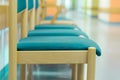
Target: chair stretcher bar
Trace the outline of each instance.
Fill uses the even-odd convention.
[[[78,51],[20,51],[16,52],[18,53],[18,59],[17,57],[18,64],[73,64],[77,63],[75,64],[80,63],[87,63],[87,55],[88,51],[84,51],[80,50]]]

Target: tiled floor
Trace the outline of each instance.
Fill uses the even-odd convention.
[[[79,19],[79,23],[78,24],[83,28],[81,29],[85,29],[83,30],[88,33],[88,35],[100,45],[102,49],[102,56],[97,58],[97,62],[96,65],[97,63],[96,76],[96,80],[120,80],[120,61],[119,63],[120,59],[120,50],[119,52],[120,46],[120,25],[114,25],[116,24],[111,25],[108,23],[102,22],[99,20],[95,18],[88,17],[84,16],[86,17],[81,16],[82,19],[81,20],[78,18]]]
[[[102,56],[97,58],[97,63],[96,76],[96,80],[120,80],[120,76],[119,78],[120,72],[120,57],[119,59],[120,55],[120,50],[119,52],[120,46],[119,48],[120,44],[120,25],[118,26],[119,25],[114,26],[116,25],[111,26],[110,24],[106,23],[104,23],[95,18],[91,18],[90,17],[82,19],[83,22],[80,24],[83,29],[89,34],[89,36],[93,39],[101,46],[103,55]]]
[[[120,25],[114,26],[116,25],[111,26],[110,24],[101,22],[101,21],[96,18],[93,18],[85,16],[84,15],[80,16],[80,13],[76,14],[77,13],[70,13],[67,15],[71,17],[69,18],[72,18],[77,22],[80,27],[81,28],[89,35],[91,39],[95,40],[101,47],[102,49],[102,55],[101,57],[97,57],[97,60],[96,65],[97,63],[96,70],[96,80],[120,80],[120,50],[119,52],[120,46]],[[44,65],[38,66],[40,65],[35,65],[34,68],[34,80],[68,80],[72,79],[70,77],[71,73],[71,69],[69,65],[53,65]],[[8,79],[3,79],[6,80]],[[75,15],[77,16],[74,16]]]

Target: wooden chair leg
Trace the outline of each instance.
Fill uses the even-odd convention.
[[[78,64],[73,64],[72,67],[72,80],[77,80],[77,76]]]
[[[33,74],[32,76],[33,69],[33,65],[31,64],[29,65],[28,66],[28,80],[33,80]]]
[[[78,67],[78,80],[84,80],[84,64],[79,64]]]
[[[26,66],[27,65],[24,64],[20,65],[20,80],[26,80]]]
[[[10,59],[11,60],[9,64],[9,80],[17,80],[17,63],[14,62],[14,60]]]
[[[11,65],[10,63],[9,68],[9,80],[17,80],[17,64],[15,65],[16,64]]]
[[[95,80],[95,71],[96,57],[96,49],[94,48],[89,48],[88,53],[88,60],[87,73],[87,80]]]

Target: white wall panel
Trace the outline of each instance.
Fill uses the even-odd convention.
[[[106,8],[109,8],[110,6],[110,0],[100,0],[99,3],[99,8],[104,8],[102,9]],[[107,13],[99,12],[99,19],[105,21],[107,21],[108,23],[109,19],[109,14]]]
[[[94,0],[88,0],[87,5],[88,8],[91,8],[92,6],[92,1]]]
[[[109,20],[109,14],[107,13],[101,13],[103,12],[99,13],[99,17],[98,18],[103,21],[108,22]]]
[[[110,6],[110,0],[99,0],[99,8],[109,8]]]
[[[4,66],[4,49],[3,51],[4,45],[4,33],[2,29],[0,32],[0,49],[1,47],[0,52],[0,71],[4,68],[5,64]]]

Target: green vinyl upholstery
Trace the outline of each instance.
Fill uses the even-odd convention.
[[[72,21],[72,20],[65,17],[60,16],[59,18],[58,16],[56,20],[63,20]],[[52,20],[53,18],[53,16],[49,16],[45,17],[45,20]]]
[[[48,50],[88,50],[89,47],[95,47],[96,49],[96,54],[99,56],[101,56],[101,50],[99,46],[93,41],[87,38],[83,38],[74,36],[58,36],[60,37],[54,36],[40,36],[42,37],[38,36],[40,37],[32,37],[24,38],[20,40],[17,46],[17,49],[20,51],[33,51]]]
[[[70,25],[66,24],[68,25],[62,24],[39,24],[41,25],[37,25],[36,24],[35,29],[76,29],[74,28],[79,29],[76,25]]]
[[[26,9],[26,0],[17,0],[17,13],[18,13]]]
[[[69,30],[65,29],[60,30],[58,29],[44,29],[46,30],[42,29],[43,30],[38,29],[40,30],[35,30],[29,31],[28,35],[29,37],[32,36],[83,36],[87,38],[89,37],[82,31],[78,30],[74,30],[70,29],[72,30],[67,29]]]
[[[32,0],[28,0],[28,10],[30,10],[34,8],[34,3],[33,5],[34,1]]]
[[[37,9],[39,6],[39,0],[36,0],[36,4],[35,8]]]

